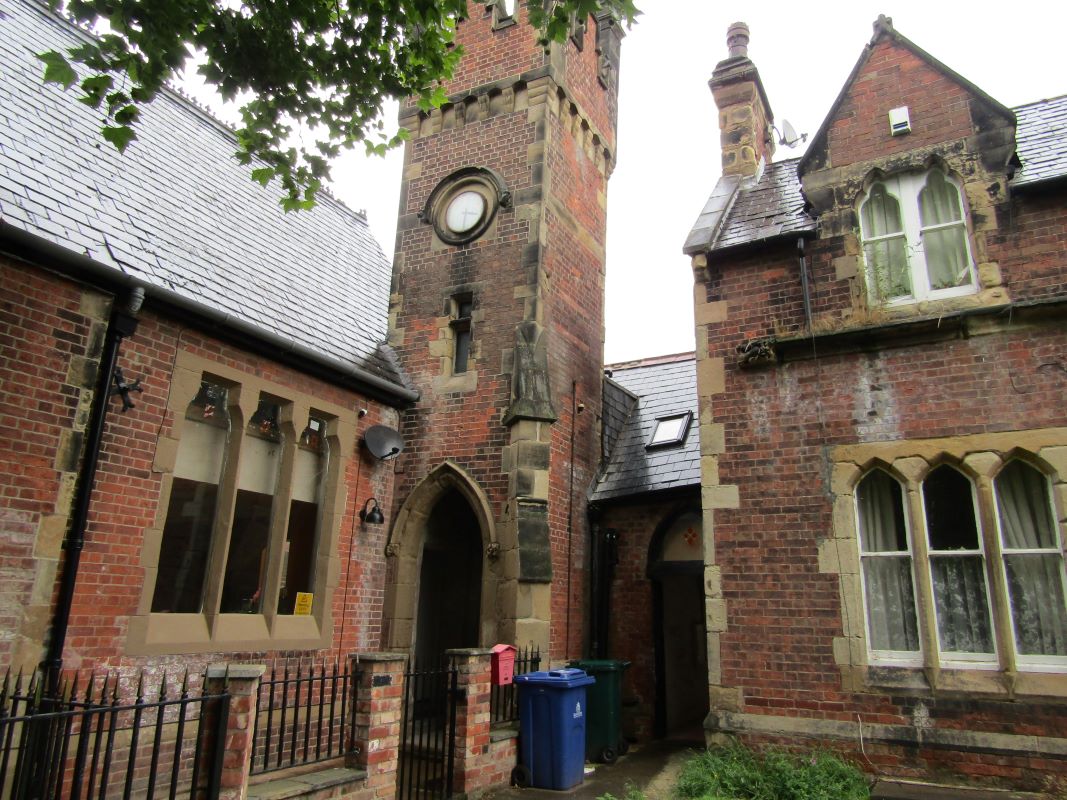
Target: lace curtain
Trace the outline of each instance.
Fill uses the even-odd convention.
[[[919,644],[912,576],[912,562],[908,548],[900,484],[882,470],[875,470],[862,480],[856,490],[871,650],[904,651],[919,651]]]

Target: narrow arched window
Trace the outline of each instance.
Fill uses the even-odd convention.
[[[207,572],[217,510],[219,490],[230,427],[226,387],[205,379],[187,408],[182,426],[159,554],[157,572],[151,607],[152,612],[197,613],[201,611],[205,578]]]
[[[950,465],[942,465],[931,472],[923,482],[922,487],[934,605],[940,651],[949,660],[989,660],[995,652],[982,543],[977,518],[973,485],[967,477]]]
[[[913,577],[913,561],[905,518],[901,485],[892,477],[878,468],[865,476],[856,487],[856,499],[869,648],[874,654],[888,657],[917,655],[920,648]]]
[[[1016,649],[1021,661],[1026,661],[1028,657],[1067,656],[1067,604],[1065,600],[1064,558],[1058,528],[1054,519],[1048,478],[1032,466],[1016,458],[999,473],[994,482],[1001,547]]]

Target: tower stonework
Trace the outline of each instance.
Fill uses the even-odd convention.
[[[390,343],[421,398],[402,420],[406,451],[396,461],[397,492],[390,533],[383,645],[429,655],[429,638],[446,646],[487,646],[499,641],[538,646],[553,658],[581,655],[584,639],[588,528],[585,497],[597,466],[601,392],[607,180],[614,165],[620,28],[609,17],[591,17],[546,52],[527,23],[525,4],[516,2],[513,17],[502,0],[469,4],[470,18],[458,24],[457,42],[466,51],[441,108],[426,113],[410,102],[401,109],[401,123],[412,132],[405,153],[390,312]],[[476,583],[477,632],[446,634],[428,632],[430,615],[440,603],[462,605],[470,598],[455,583]],[[429,580],[428,568],[477,535],[481,563],[450,561],[443,580]],[[463,508],[461,516],[442,517],[445,508]]]

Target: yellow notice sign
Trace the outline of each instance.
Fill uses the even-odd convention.
[[[306,592],[297,592],[296,595],[293,615],[310,615],[312,611],[314,593]]]

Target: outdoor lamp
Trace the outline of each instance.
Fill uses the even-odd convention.
[[[377,499],[372,497],[365,502],[364,507],[360,510],[359,515],[362,522],[377,525],[384,523],[384,516]],[[367,508],[373,504],[373,507]]]

